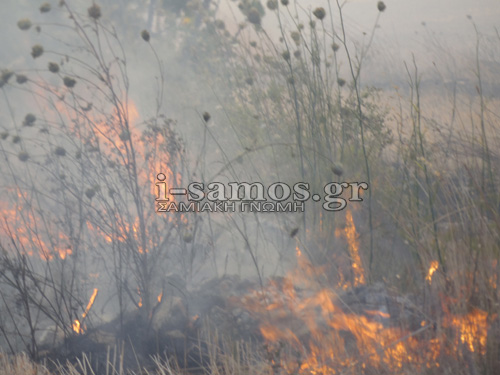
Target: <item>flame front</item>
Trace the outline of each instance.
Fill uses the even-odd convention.
[[[326,265],[314,266],[300,249],[296,248],[297,266],[283,278],[270,281],[265,288],[256,290],[243,297],[241,301],[246,308],[251,311],[260,323],[260,333],[267,343],[268,355],[273,368],[279,368],[288,374],[346,374],[377,373],[408,374],[408,369],[420,370],[433,369],[439,370],[443,356],[457,357],[461,345],[472,353],[485,353],[489,317],[486,312],[476,309],[467,315],[453,314],[446,311],[441,318],[442,330],[435,330],[435,323],[424,321],[412,328],[394,319],[386,305],[373,309],[353,308],[338,294],[362,292],[366,287],[360,288],[366,281],[359,253],[359,243],[352,215],[348,210],[346,216],[346,225],[340,233],[346,238],[352,269],[352,283],[339,285],[339,291],[325,284]],[[437,262],[432,262],[428,275],[428,282],[438,267]]]

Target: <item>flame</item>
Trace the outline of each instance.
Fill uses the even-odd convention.
[[[483,355],[486,354],[486,347],[488,328],[488,314],[484,311],[478,309],[474,309],[464,317],[456,316],[452,316],[448,324],[455,328],[458,332],[457,341],[459,340],[461,344],[466,345],[471,352],[478,352]]]
[[[83,332],[83,330],[81,328],[81,324],[79,320],[77,319],[75,319],[72,326],[73,330],[76,334],[82,334]]]
[[[263,288],[256,289],[238,300],[259,322],[260,334],[267,344],[269,358],[273,368],[278,368],[284,373],[305,374],[339,374],[378,373],[407,374],[410,368],[419,373],[428,369],[439,372],[444,356],[456,357],[460,346],[472,353],[485,354],[490,319],[496,319],[483,310],[473,309],[469,314],[452,314],[446,308],[443,315],[429,320],[423,320],[413,328],[394,321],[388,306],[383,305],[378,309],[363,309],[357,305],[356,311],[339,296],[337,291],[329,285],[325,286],[326,265],[314,266],[297,245],[296,249],[297,265],[284,278],[273,279]],[[348,245],[353,277],[351,283],[344,283],[338,287],[343,290],[366,283],[359,253],[359,243],[352,215],[346,210],[346,227],[336,233],[345,237]],[[433,274],[438,268],[438,263],[433,261],[429,273],[429,283]],[[356,288],[352,293],[363,293],[363,288]],[[436,320],[443,329],[435,330]]]
[[[364,270],[361,261],[359,254],[359,243],[355,225],[353,219],[351,211],[347,209],[346,214],[346,220],[345,235],[347,239],[349,247],[349,252],[351,257],[353,273],[354,273],[354,286],[357,286],[365,284]]]
[[[88,303],[84,313],[82,314],[82,318],[85,318],[92,307],[94,303],[98,293],[98,289],[96,288],[95,287]]]
[[[23,203],[31,200],[27,192],[22,192],[18,189],[14,189],[17,199],[12,202],[0,201],[0,217],[3,219],[0,225],[0,238],[9,238],[15,242],[18,249],[24,254],[31,256],[36,253],[43,261],[51,261],[58,257],[63,260],[73,253],[69,245],[69,238],[63,233],[55,230],[54,233],[45,233],[40,231],[37,224],[42,221],[39,213],[33,207],[27,210]]]
[[[138,304],[137,304],[140,309],[143,305],[141,292],[140,288],[137,288],[137,292],[139,296],[139,300]]]
[[[163,291],[158,295],[157,299],[158,303],[161,303],[163,296]]]
[[[365,277],[365,273],[359,253],[359,243],[358,236],[352,214],[350,209],[346,209],[346,224],[343,231],[338,227],[335,231],[335,236],[338,237],[344,236],[347,242],[353,277],[353,284],[346,280],[342,272],[339,272],[340,281],[338,285],[345,290],[352,286],[357,287],[366,283]]]
[[[95,287],[91,296],[84,312],[82,315],[82,321],[86,318],[88,314],[94,303],[98,293],[98,289],[96,288]],[[75,319],[72,325],[73,331],[77,334],[83,334],[85,330],[85,329],[82,325],[80,320],[79,319]]]
[[[428,284],[432,284],[432,277],[434,273],[438,270],[439,266],[439,265],[438,261],[432,261],[429,268],[426,278],[426,282],[427,281],[430,283]]]

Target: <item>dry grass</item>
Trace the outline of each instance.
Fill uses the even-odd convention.
[[[23,354],[19,354],[14,357],[10,357],[0,353],[0,375],[50,375],[49,371],[43,366],[34,363],[29,359],[27,355]]]

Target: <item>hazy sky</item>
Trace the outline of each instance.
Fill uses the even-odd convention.
[[[459,73],[468,69],[475,52],[476,36],[472,22],[476,23],[480,33],[484,35],[482,61],[500,61],[500,38],[496,37],[496,28],[500,30],[500,0],[385,0],[386,9],[380,16],[371,54],[372,62],[370,69],[378,75],[374,80],[378,82],[405,75],[404,62],[411,60],[413,54],[422,71],[434,66],[434,62],[445,71],[452,69]],[[377,5],[378,0],[347,0],[343,7],[344,20],[349,38],[362,39],[364,32],[370,34],[378,14]],[[307,13],[319,6],[328,7],[328,0],[290,0],[290,6],[293,14],[295,8],[293,6],[296,1],[302,22],[307,19]],[[278,30],[276,18],[268,11],[263,23],[265,30]],[[229,3],[235,10],[237,3],[231,0],[222,0],[222,17],[228,20],[230,25],[232,18],[227,8]],[[335,0],[331,0],[334,16],[338,15]],[[494,48],[486,43],[488,36],[493,40]],[[235,14],[241,15],[236,9]],[[466,16],[472,16],[472,21]],[[262,0],[263,5],[268,1]]]

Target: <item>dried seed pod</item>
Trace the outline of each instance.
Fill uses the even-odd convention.
[[[124,130],[120,133],[119,137],[121,140],[125,142],[126,141],[130,140],[130,132],[128,130]]]
[[[32,50],[31,54],[34,59],[39,57],[43,54],[44,50],[42,46],[38,44],[37,44],[32,47]]]
[[[332,166],[331,169],[334,174],[340,177],[341,176],[342,176],[344,172],[343,168],[341,164],[336,164]]]
[[[383,12],[386,8],[386,6],[384,2],[383,1],[379,1],[377,4],[377,7],[380,12]]]
[[[7,69],[1,72],[0,79],[2,81],[5,83],[7,83],[14,74],[13,72]]]
[[[208,122],[210,120],[211,116],[208,112],[204,112],[203,114],[203,118],[205,122]]]
[[[18,28],[24,31],[30,29],[32,25],[32,24],[30,20],[31,19],[26,18],[19,20],[17,23]]]
[[[96,20],[100,18],[101,16],[101,7],[94,3],[91,7],[88,8],[88,16]]]
[[[63,147],[59,146],[55,148],[54,152],[57,156],[61,156],[62,157],[66,156],[66,151]]]
[[[20,75],[16,75],[16,82],[19,84],[23,84],[27,82],[28,80],[27,76],[26,75],[18,74]]]
[[[146,30],[142,30],[141,35],[141,36],[144,41],[149,42],[150,38],[150,33]]]
[[[53,73],[58,73],[60,69],[59,65],[57,63],[53,62],[49,62],[48,67],[49,71]]]
[[[25,117],[24,121],[23,122],[23,126],[27,126],[29,127],[33,126],[36,121],[36,116],[31,113],[28,113]]]
[[[41,13],[46,13],[50,11],[51,9],[51,4],[47,2],[43,3],[40,7],[40,9],[39,7]]]
[[[300,33],[296,31],[292,31],[294,32],[291,32],[291,37],[294,42],[298,45],[300,44]]]
[[[325,9],[321,7],[317,7],[313,12],[313,15],[320,20],[323,20],[325,18],[326,14]]]
[[[267,2],[267,6],[269,10],[273,11],[277,9],[278,5],[278,4],[277,0],[268,0]]]
[[[67,76],[63,78],[63,82],[65,86],[69,88],[73,88],[76,84],[76,80],[70,77]]]
[[[29,158],[29,154],[25,151],[20,151],[18,154],[18,159],[22,162],[26,162]]]
[[[86,188],[85,195],[86,195],[88,199],[92,199],[95,195],[96,194],[96,190],[93,188],[88,188],[87,190]]]
[[[261,23],[261,16],[259,12],[256,8],[252,7],[248,12],[247,17],[249,22],[256,25],[260,25]]]

